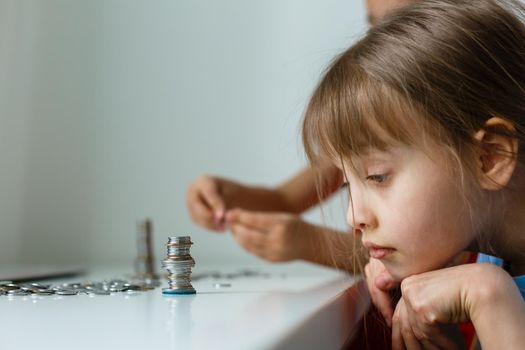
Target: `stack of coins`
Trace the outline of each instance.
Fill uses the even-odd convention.
[[[135,279],[159,279],[155,271],[152,237],[153,235],[153,227],[151,219],[146,219],[145,221],[138,224],[137,247],[137,256],[135,260]]]
[[[191,271],[195,264],[194,260],[190,254],[190,249],[192,244],[190,236],[181,236],[179,237],[169,237],[167,245],[167,258],[162,261],[162,265],[168,272],[168,283],[169,287],[163,289],[163,294],[195,294],[196,292],[191,283]]]

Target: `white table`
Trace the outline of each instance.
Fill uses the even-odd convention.
[[[330,269],[302,263],[280,265],[264,264],[255,268],[269,275],[232,279],[202,279],[192,282],[198,294],[191,296],[164,296],[159,288],[149,292],[117,293],[108,296],[0,296],[0,349],[76,349],[83,350],[106,349],[274,349],[339,349],[368,306],[367,295],[362,283],[346,274]],[[123,276],[122,270],[98,269],[87,276],[62,281],[104,280]],[[239,272],[239,267],[213,267],[222,272]],[[194,270],[195,277],[211,269],[203,268]],[[231,287],[216,288],[215,283],[229,283]]]

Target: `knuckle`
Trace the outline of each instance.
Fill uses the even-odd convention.
[[[410,306],[410,307],[416,314],[421,315],[426,315],[426,305],[423,303],[419,301],[413,301],[409,304]]]
[[[428,325],[435,325],[439,322],[437,314],[433,312],[427,312],[425,313],[424,322]]]
[[[402,294],[405,295],[410,293],[411,292],[414,279],[414,277],[413,276],[409,276],[402,281],[400,286]]]

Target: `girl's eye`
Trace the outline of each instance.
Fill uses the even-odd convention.
[[[367,182],[368,181],[371,181],[377,183],[384,183],[387,179],[387,175],[385,174],[373,174],[375,175],[370,175],[366,177]]]

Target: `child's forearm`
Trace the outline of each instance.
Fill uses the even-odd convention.
[[[291,212],[281,197],[280,193],[275,188],[243,185],[244,189],[236,198],[235,206],[245,210],[265,212]]]
[[[276,188],[275,189],[276,194],[280,197],[280,201],[286,212],[299,214],[316,205],[322,200],[327,198],[339,189],[343,182],[341,171],[332,165],[327,165],[319,169],[306,168],[290,179]]]
[[[305,233],[304,246],[302,259],[311,262],[347,271],[354,274],[361,274],[368,260],[368,257],[362,247],[360,242],[355,235],[326,228],[312,225],[312,229]]]
[[[320,169],[306,168],[282,184],[276,187],[268,187],[247,185],[234,182],[235,186],[230,186],[230,193],[223,193],[224,196],[233,198],[232,205],[246,210],[269,212],[282,212],[298,214],[316,205],[339,189],[342,183],[342,175],[339,169],[332,165],[327,165]],[[224,191],[228,192],[228,186]]]
[[[499,349],[523,349],[525,342],[525,303],[522,298],[512,279],[505,272],[501,271],[500,275],[490,279],[490,283],[480,286],[473,287],[475,296],[473,305],[475,309],[472,313],[472,322],[474,326],[481,345],[484,350]]]

